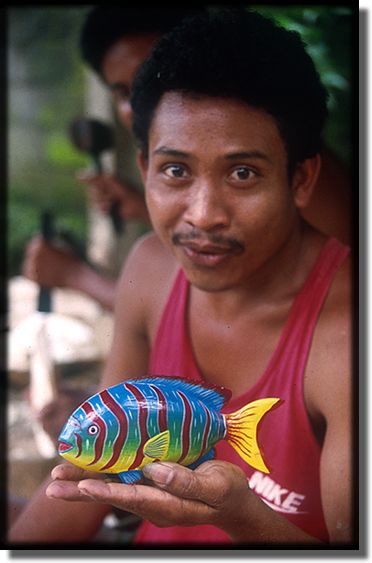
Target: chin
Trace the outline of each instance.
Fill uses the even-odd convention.
[[[190,284],[203,291],[208,292],[217,292],[224,291],[228,290],[237,285],[232,279],[229,272],[227,276],[223,276],[219,273],[215,272],[200,272],[190,271],[189,269],[183,268],[184,273],[186,277]]]

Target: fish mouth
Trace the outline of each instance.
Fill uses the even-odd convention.
[[[58,445],[58,450],[59,454],[64,454],[71,450],[73,447],[72,445],[66,442],[60,441]]]

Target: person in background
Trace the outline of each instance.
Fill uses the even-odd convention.
[[[82,58],[91,69],[99,75],[112,94],[118,118],[127,129],[131,131],[132,113],[130,98],[133,79],[138,69],[162,34],[167,31],[196,9],[138,8],[105,7],[99,6],[90,12],[82,29],[80,45]],[[37,236],[27,246],[23,268],[23,275],[45,287],[64,287],[80,291],[96,300],[106,309],[113,310],[117,280],[98,271],[67,250],[58,247]],[[345,243],[350,243],[351,229],[350,181],[347,169],[330,150],[326,149],[323,155],[323,166],[309,203],[301,212],[304,218],[323,232],[335,236]],[[108,213],[114,201],[119,206],[121,218],[140,221],[151,227],[150,220],[142,190],[112,175],[83,173],[79,175],[80,181],[90,186],[90,194],[93,204],[100,208],[102,212]],[[200,7],[200,12],[207,8]]]
[[[162,38],[137,75],[132,95],[133,126],[139,145],[139,163],[145,187],[147,205],[155,232],[137,242],[126,262],[118,285],[113,345],[99,386],[100,390],[132,378],[155,373],[230,388],[233,397],[223,411],[227,414],[260,397],[280,397],[282,403],[262,419],[258,439],[271,475],[248,467],[225,441],[216,445],[216,458],[192,470],[176,463],[160,461],[144,466],[145,482],[129,485],[109,481],[65,463],[52,470],[53,482],[43,486],[10,532],[10,542],[88,542],[112,505],[143,517],[134,545],[190,546],[200,545],[276,547],[281,545],[312,548],[354,545],[352,468],[353,454],[353,380],[351,356],[351,284],[349,248],[334,238],[325,235],[302,219],[301,213],[310,200],[321,169],[321,135],[327,115],[327,93],[297,33],[287,31],[253,11],[236,8],[193,17]]]
[[[80,46],[82,59],[101,79],[111,93],[118,119],[125,128],[131,131],[131,113],[130,98],[133,79],[140,65],[150,53],[152,48],[158,39],[188,15],[204,10],[204,7],[196,8],[178,8],[160,7],[130,8],[97,6],[89,12],[81,31]],[[98,270],[78,257],[73,251],[44,240],[41,236],[35,236],[27,245],[22,269],[24,276],[44,287],[64,287],[82,292],[95,300],[106,309],[114,310],[116,279]],[[135,220],[151,226],[143,192],[140,188],[109,174],[94,174],[85,172],[78,175],[78,179],[89,187],[89,195],[93,203],[104,213],[108,213],[114,201],[117,204],[121,218]]]

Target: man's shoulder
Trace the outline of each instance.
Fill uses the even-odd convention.
[[[306,373],[305,390],[305,396],[309,411],[316,411],[321,412],[323,417],[327,419],[330,411],[338,408],[335,404],[334,397],[343,395],[349,391],[353,375],[353,364],[352,360],[353,348],[352,330],[353,326],[353,292],[351,259],[349,255],[339,268],[334,278],[318,320],[313,339]]]
[[[173,275],[177,268],[177,263],[175,259],[168,249],[163,244],[156,234],[152,232],[139,238],[133,246],[127,261],[129,267],[132,269],[138,270],[141,275],[148,273],[154,273],[156,272],[163,277],[168,274]]]
[[[178,270],[179,265],[173,256],[154,233],[150,233],[137,240],[128,256],[123,268],[118,285],[117,294],[117,299],[125,303],[125,307],[137,305],[143,313],[143,317],[157,319],[169,293]]]
[[[353,282],[352,259],[350,253],[344,260],[336,272],[333,282],[330,288],[329,294],[325,303],[325,311],[332,315],[336,315],[339,317],[349,317],[351,313],[353,286]]]

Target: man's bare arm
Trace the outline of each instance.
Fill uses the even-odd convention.
[[[72,289],[81,292],[95,300],[106,309],[113,310],[116,286],[116,280],[95,270],[88,264],[71,252],[46,241],[41,236],[36,236],[31,240],[27,246],[23,267],[23,274],[28,278],[45,287],[56,288],[56,287]]]

